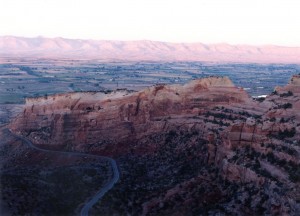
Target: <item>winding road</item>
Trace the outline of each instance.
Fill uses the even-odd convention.
[[[6,129],[12,136],[26,143],[29,147],[39,151],[46,152],[54,152],[56,153],[69,155],[76,156],[86,156],[107,160],[110,164],[112,168],[113,174],[113,176],[110,181],[101,188],[90,200],[85,203],[81,210],[80,215],[83,216],[87,216],[89,211],[92,207],[95,204],[99,201],[100,201],[103,196],[112,188],[113,188],[114,184],[117,183],[120,177],[118,167],[115,160],[109,157],[104,156],[100,156],[83,153],[73,152],[59,151],[43,149],[35,146],[31,141],[23,137],[17,135],[8,129]]]

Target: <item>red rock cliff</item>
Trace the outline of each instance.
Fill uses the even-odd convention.
[[[94,144],[99,146],[98,150],[100,150],[103,143],[110,143],[115,146],[118,143],[129,142],[151,133],[162,130],[165,124],[161,119],[173,116],[199,114],[217,105],[241,104],[250,102],[251,100],[247,94],[240,88],[235,87],[231,81],[226,77],[210,77],[204,79],[194,80],[187,84],[183,85],[158,85],[151,87],[139,92],[131,93],[127,91],[118,91],[107,94],[99,92],[73,93],[59,94],[46,97],[32,98],[27,99],[23,113],[15,119],[11,125],[12,129],[29,137],[38,144],[61,145],[70,148],[82,149],[86,145]]]

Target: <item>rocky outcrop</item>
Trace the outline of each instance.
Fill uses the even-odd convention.
[[[276,87],[275,90],[280,91],[287,91],[289,90],[293,92],[294,93],[299,93],[300,85],[300,75],[293,75],[288,84],[289,85],[287,85],[283,87]]]
[[[15,131],[24,134],[37,143],[51,145],[61,145],[72,149],[83,150],[89,145],[93,145],[93,151],[105,150],[107,143],[115,145],[123,143],[128,143],[134,140],[140,139],[146,135],[164,130],[165,124],[162,119],[174,116],[198,115],[217,105],[227,105],[237,103],[246,103],[252,100],[249,97],[242,89],[235,87],[231,81],[226,77],[210,77],[204,79],[194,80],[185,85],[157,85],[138,92],[131,93],[125,90],[110,93],[94,92],[61,94],[44,97],[27,99],[23,113],[11,123],[11,128]],[[111,151],[117,151],[117,146],[116,149]]]
[[[196,215],[210,204],[219,203],[211,214],[224,211],[244,215],[276,214],[289,215],[296,215],[300,208],[298,200],[300,176],[300,112],[300,76],[295,74],[287,86],[278,88],[263,101],[250,98],[244,90],[235,86],[227,77],[211,77],[192,81],[184,85],[156,85],[139,92],[131,92],[124,90],[110,92],[93,92],[60,94],[43,97],[27,99],[24,110],[9,126],[13,131],[29,138],[36,144],[76,151],[86,151],[103,155],[112,155],[119,158],[124,180],[119,186],[118,194],[130,192],[135,202],[114,197],[128,209],[138,207],[137,214],[157,215],[159,212],[163,215],[174,214],[180,210],[181,215]],[[164,181],[167,175],[169,180]]]

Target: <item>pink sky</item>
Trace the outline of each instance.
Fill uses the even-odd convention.
[[[107,1],[93,0],[1,0],[0,7],[0,35],[10,35],[36,37],[40,35],[50,37],[58,37],[92,39],[123,40],[151,40],[175,42],[195,42],[212,43],[251,44],[257,45],[264,44],[272,44],[292,46],[300,46],[300,1],[294,0],[176,0],[111,0]]]

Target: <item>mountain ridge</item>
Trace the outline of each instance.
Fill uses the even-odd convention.
[[[224,43],[213,44],[195,43],[173,43],[147,40],[129,41],[97,40],[68,39],[60,37],[53,38],[41,37],[30,38],[10,36],[0,36],[0,57],[22,57],[45,58],[62,58],[85,59],[92,59],[108,61],[112,60],[131,61],[199,61],[218,62],[273,63],[300,63],[300,47],[288,47],[273,45],[254,46],[250,45],[232,45]]]

